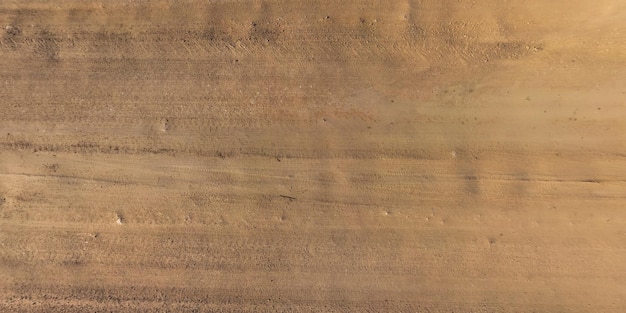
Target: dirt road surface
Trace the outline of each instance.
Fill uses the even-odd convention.
[[[626,2],[619,0],[524,1],[374,0],[268,0],[156,1],[2,0],[0,10],[0,312],[626,312]]]

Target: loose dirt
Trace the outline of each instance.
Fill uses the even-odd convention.
[[[0,312],[14,312],[622,312],[626,309],[626,3],[616,0],[574,1],[412,1],[284,1],[147,1],[0,1]]]

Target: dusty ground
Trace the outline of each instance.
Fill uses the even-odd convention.
[[[626,3],[620,0],[528,1],[375,0],[371,1],[289,0],[153,1],[5,0],[0,3],[0,312],[210,312],[626,312]]]

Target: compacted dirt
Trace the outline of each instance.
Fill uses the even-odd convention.
[[[626,312],[626,2],[619,0],[524,1],[376,0],[269,0],[156,1],[5,0],[0,2],[0,312]]]

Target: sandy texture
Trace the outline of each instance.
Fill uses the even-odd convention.
[[[388,1],[272,0],[154,1],[5,0],[0,2],[0,312],[464,312],[626,312],[626,2],[621,0],[485,1],[421,0]]]

